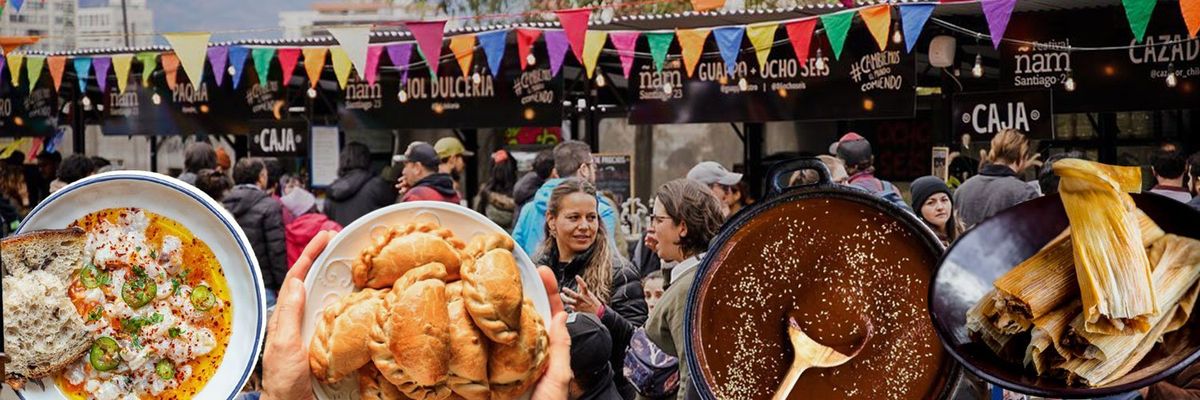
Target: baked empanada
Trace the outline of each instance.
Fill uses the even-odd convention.
[[[408,400],[409,398],[401,393],[397,387],[382,377],[376,367],[373,364],[369,363],[359,370],[358,378],[361,400]]]
[[[395,282],[392,290],[385,298],[385,304],[379,308],[369,345],[374,363],[384,378],[396,385],[403,394],[414,399],[446,399],[452,394],[447,384],[450,355],[449,319],[444,279],[446,275],[444,265],[433,263],[411,270]]]
[[[462,271],[463,285],[463,296],[468,311],[475,323],[485,335],[495,343],[504,344],[512,344],[517,338],[521,316],[521,304],[523,300],[523,293],[520,273],[512,253],[504,249],[492,249],[477,259],[466,262]]]
[[[421,223],[396,226],[373,234],[371,245],[364,249],[352,265],[352,278],[356,287],[383,288],[392,287],[394,282],[410,270],[434,262],[442,264],[446,268],[447,281],[457,280],[462,261],[461,257],[464,244],[453,237],[453,233],[433,223]]]
[[[518,338],[510,345],[492,345],[489,356],[489,380],[492,392],[491,399],[496,400],[516,399],[531,389],[543,375],[547,367],[549,338],[542,319],[533,306],[531,301],[527,299],[522,304],[520,328]]]
[[[488,341],[481,331],[477,328],[466,310],[462,294],[462,282],[458,281],[447,285],[448,313],[450,324],[450,358],[448,384],[454,393],[468,400],[487,400],[489,396],[488,374],[487,365]]]
[[[316,379],[329,384],[336,383],[372,360],[372,353],[367,347],[378,309],[383,303],[384,296],[388,290],[365,289],[358,292],[348,294],[323,309],[310,343],[309,360],[310,368]]]

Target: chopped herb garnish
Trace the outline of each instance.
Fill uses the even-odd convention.
[[[178,327],[173,327],[169,328],[168,333],[169,337],[174,338],[175,338],[179,337],[182,333],[182,329]]]
[[[162,322],[163,321],[163,317],[160,313],[156,312],[151,315],[151,316],[149,320],[150,324],[157,324]]]
[[[154,259],[156,259],[158,258],[157,253],[155,250],[151,249],[150,252],[150,257]]]
[[[172,295],[174,295],[178,294],[181,284],[179,278],[173,278],[172,281]]]
[[[89,314],[88,321],[97,321],[101,319],[102,317],[102,310],[99,308],[94,308]]]

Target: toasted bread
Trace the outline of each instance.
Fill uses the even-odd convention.
[[[93,341],[82,319],[69,299],[65,283],[48,271],[34,270],[19,276],[6,276],[3,280],[4,343],[11,360],[6,366],[5,382],[17,389],[21,389],[28,379],[38,379],[57,374],[87,352]]]
[[[42,230],[9,237],[0,241],[0,261],[5,275],[18,277],[35,270],[47,271],[66,285],[74,272],[82,266],[84,245],[86,241],[86,235],[83,230],[75,228],[60,230]]]

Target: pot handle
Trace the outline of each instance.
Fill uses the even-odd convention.
[[[817,158],[808,157],[781,162],[772,166],[768,173],[768,180],[770,187],[767,197],[770,198],[780,194],[794,186],[785,181],[791,177],[794,172],[806,170],[815,171],[818,177],[816,182],[808,183],[800,183],[794,187],[819,185],[821,186],[833,184],[831,174],[825,164]]]

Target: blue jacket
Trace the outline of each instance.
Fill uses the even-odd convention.
[[[527,254],[532,255],[537,254],[537,250],[545,237],[546,212],[552,192],[564,179],[560,178],[548,179],[538,190],[531,201],[521,208],[520,214],[513,231],[513,237],[517,245],[524,249]],[[617,216],[614,210],[615,208],[607,197],[600,196],[599,209],[599,215],[607,230],[609,241],[615,245],[615,231],[617,227]]]

